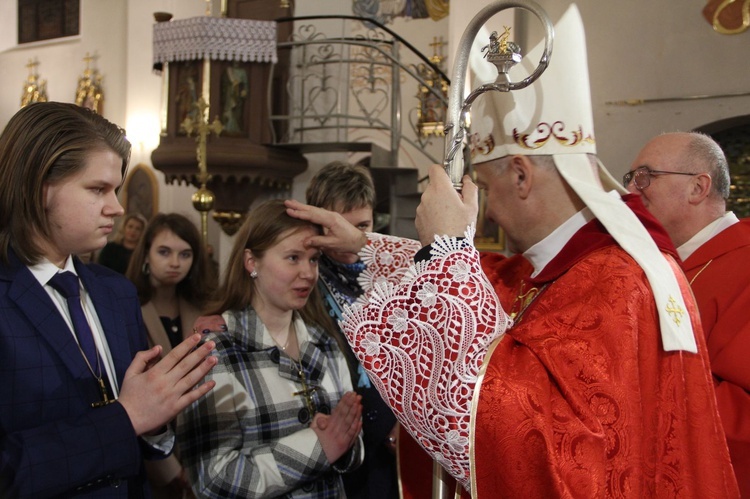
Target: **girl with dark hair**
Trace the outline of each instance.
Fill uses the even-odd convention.
[[[181,214],[157,214],[148,225],[144,234],[133,254],[126,275],[136,286],[146,325],[149,331],[149,341],[150,345],[161,344],[165,353],[182,341],[183,337],[192,333],[192,325],[204,307],[211,293],[206,251],[197,228],[191,221]]]

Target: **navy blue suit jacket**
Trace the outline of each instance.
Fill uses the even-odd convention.
[[[10,265],[0,265],[0,497],[141,497],[149,495],[142,465],[144,455],[154,451],[136,436],[126,411],[118,402],[92,409],[91,403],[102,399],[98,384],[85,363],[70,330],[49,296],[25,265],[12,252]],[[119,385],[136,352],[147,349],[146,332],[134,286],[121,275],[98,265],[84,265],[76,258],[76,269],[94,304],[110,349]]]

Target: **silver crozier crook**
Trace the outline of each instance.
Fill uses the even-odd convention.
[[[466,134],[466,115],[475,99],[484,92],[495,90],[504,92],[525,88],[538,78],[548,66],[552,51],[554,28],[547,14],[536,2],[529,0],[499,1],[489,5],[480,11],[471,21],[465,30],[459,43],[450,90],[446,130],[444,167],[457,191],[461,189],[464,170],[462,152],[463,145]],[[493,15],[508,8],[520,8],[532,12],[543,24],[545,31],[545,47],[537,68],[526,78],[518,82],[511,82],[507,72],[521,60],[520,48],[515,43],[507,41],[507,32],[498,37],[496,31],[491,34],[489,43],[483,50],[487,51],[484,57],[498,68],[498,76],[494,83],[482,85],[470,93],[464,101],[462,99],[471,47],[478,32]],[[434,460],[433,467],[432,490],[432,499],[448,499],[447,473],[438,462]]]
[[[493,90],[505,92],[525,88],[538,78],[548,66],[552,50],[554,31],[552,23],[546,13],[536,2],[529,0],[499,1],[489,5],[480,11],[471,21],[462,35],[457,52],[449,97],[445,144],[445,155],[444,166],[456,190],[461,190],[461,180],[464,172],[462,152],[463,144],[466,134],[466,114],[474,100],[482,93]],[[532,12],[543,24],[545,31],[545,48],[537,67],[530,76],[518,82],[511,82],[508,75],[510,68],[521,60],[520,48],[514,42],[507,42],[507,33],[500,37],[495,32],[491,35],[485,58],[498,68],[498,76],[495,82],[483,85],[471,92],[464,101],[462,97],[470,53],[475,37],[484,24],[495,14],[509,8],[520,8]]]

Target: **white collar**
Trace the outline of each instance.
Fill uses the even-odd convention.
[[[69,271],[77,275],[77,272],[71,256],[68,257],[63,268],[61,269],[51,262],[44,256],[41,261],[33,265],[28,266],[29,269],[34,276],[41,285],[45,286],[56,273],[64,271]]]
[[[729,211],[722,216],[710,223],[677,249],[678,254],[683,261],[687,260],[696,250],[719,233],[724,230],[739,222],[738,218],[733,212]]]
[[[575,214],[557,228],[546,237],[532,246],[522,254],[532,264],[534,271],[531,276],[532,278],[537,276],[546,266],[562,249],[573,236],[577,232],[587,223],[594,218],[593,213],[587,208],[585,208]]]

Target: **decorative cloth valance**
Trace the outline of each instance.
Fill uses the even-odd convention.
[[[277,36],[276,22],[204,16],[166,22],[156,23],[153,29],[153,56],[155,65],[169,62],[202,59],[267,62],[277,62],[276,42]]]

